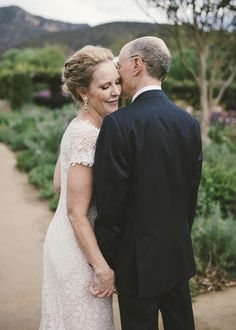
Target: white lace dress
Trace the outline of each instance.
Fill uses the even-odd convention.
[[[92,270],[87,261],[77,242],[66,211],[66,189],[68,168],[76,163],[92,167],[94,160],[95,146],[99,130],[89,122],[80,120],[77,116],[72,121],[67,128],[62,138],[60,154],[61,170],[61,193],[59,203],[57,209],[48,229],[44,245],[44,261],[42,305],[42,314],[40,330],[114,330],[111,298],[96,298],[90,294],[89,289],[92,276]],[[89,209],[88,218],[93,225],[96,214],[96,208],[93,202]]]

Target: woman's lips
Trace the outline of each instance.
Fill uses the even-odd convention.
[[[118,99],[115,100],[107,101],[109,103],[117,103],[118,101]]]

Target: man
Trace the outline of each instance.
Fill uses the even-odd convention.
[[[161,89],[161,85],[170,66],[170,53],[164,42],[157,37],[142,37],[134,40],[124,46],[120,52],[118,65],[121,81],[123,94],[132,97],[132,104],[111,114],[105,118],[98,138],[95,159],[95,188],[98,211],[98,215],[95,222],[95,231],[100,248],[109,264],[115,271],[122,325],[123,330],[157,330],[157,312],[161,310],[165,330],[194,330],[194,324],[188,284],[188,279],[196,273],[191,238],[191,229],[195,212],[198,188],[200,180],[202,159],[200,129],[196,119],[173,104]]]

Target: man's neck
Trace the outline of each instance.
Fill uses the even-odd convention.
[[[161,90],[161,86],[159,85],[160,86],[156,85],[150,85],[146,86],[140,89],[134,94],[132,98],[132,102],[141,94],[148,91],[155,90]]]
[[[161,81],[160,81],[156,79],[147,79],[145,80],[144,80],[138,83],[135,87],[132,93],[132,97],[140,90],[143,88],[150,86],[156,86],[160,88],[161,88]]]

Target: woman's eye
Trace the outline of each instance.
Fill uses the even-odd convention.
[[[117,84],[121,84],[121,79],[120,78],[116,80],[118,81],[114,82]]]
[[[105,85],[101,87],[104,91],[105,90],[109,88],[109,86],[107,85]]]

